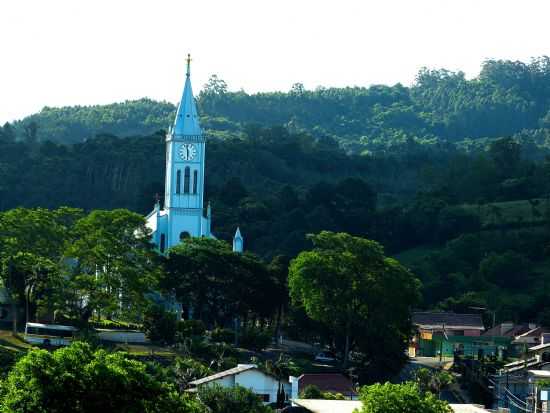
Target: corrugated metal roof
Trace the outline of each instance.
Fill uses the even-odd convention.
[[[505,330],[504,329],[505,324],[500,324],[496,326],[483,333],[483,336],[496,337],[514,337],[529,331],[529,325],[525,324],[515,325]]]
[[[441,328],[444,326],[449,329],[465,329],[484,330],[484,328],[481,315],[477,314],[460,314],[449,312],[414,312],[412,315],[412,322],[420,327],[429,329],[432,328]]]

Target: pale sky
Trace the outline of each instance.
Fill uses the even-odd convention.
[[[183,88],[186,54],[192,54],[192,80],[196,94],[212,73],[217,74],[228,83],[230,90],[260,91],[289,90],[293,83],[302,82],[306,88],[401,83],[410,85],[421,66],[465,71],[468,77],[476,76],[484,59],[492,58],[528,61],[533,56],[550,55],[550,0],[174,0],[0,0],[0,122],[17,119],[38,111],[44,106],[103,104],[144,97],[177,102]]]

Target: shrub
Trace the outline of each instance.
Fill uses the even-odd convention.
[[[307,385],[304,389],[300,394],[300,398],[305,399],[324,399],[323,393],[321,391],[317,386],[313,385]]]
[[[209,413],[267,413],[274,412],[270,408],[264,405],[258,396],[251,391],[238,385],[231,388],[224,388],[218,385],[212,386],[203,386],[199,388],[199,399],[208,409]]]
[[[322,392],[323,399],[330,400],[344,400],[346,399],[344,395],[340,393]]]
[[[394,384],[388,383],[365,386],[360,389],[360,398],[363,404],[360,413],[399,413],[403,412],[412,413],[453,413],[447,402],[440,400],[430,392],[425,393],[421,392],[417,385],[411,382],[402,384]]]
[[[269,331],[256,328],[250,328],[250,327],[243,330],[241,335],[239,337],[239,345],[244,348],[253,350],[260,351],[268,346],[271,342],[272,335]]]
[[[128,330],[138,330],[142,327],[139,324],[135,323],[120,321],[114,320],[103,319],[99,320],[89,320],[89,326],[95,328],[113,329]]]
[[[303,399],[315,399],[336,400],[345,400],[345,396],[340,393],[322,392],[317,386],[313,385],[307,385],[304,389],[300,394],[299,397]]]
[[[182,320],[177,322],[177,333],[179,333],[180,337],[187,337],[200,336],[204,335],[205,331],[205,327],[204,323],[200,320]]]
[[[177,358],[174,364],[173,369],[176,381],[181,391],[187,388],[189,382],[208,376],[212,374],[212,370],[204,364],[199,361],[192,358]]]
[[[176,330],[176,315],[165,311],[164,308],[158,305],[151,305],[146,310],[144,315],[143,328],[148,338],[154,342],[159,342],[167,344],[170,344],[174,342]]]
[[[1,385],[0,411],[13,413],[36,412],[58,412],[91,413],[96,412],[197,413],[203,410],[198,402],[185,395],[179,394],[174,386],[151,373],[144,363],[127,358],[123,353],[109,353],[104,350],[93,351],[88,344],[79,342],[51,353],[44,350],[32,349],[17,362]]]
[[[215,328],[215,329],[211,331],[210,336],[211,340],[214,342],[222,343],[220,342],[229,343],[234,343],[235,339],[235,334],[233,330],[222,328]]]
[[[15,363],[16,359],[17,353],[0,347],[0,379],[4,377]]]

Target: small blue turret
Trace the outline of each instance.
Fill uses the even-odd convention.
[[[238,227],[234,236],[233,241],[233,252],[240,253],[242,253],[244,249],[244,239],[241,234],[240,229],[239,227]]]

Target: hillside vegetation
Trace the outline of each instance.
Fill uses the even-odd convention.
[[[318,137],[335,139],[348,151],[358,152],[391,151],[394,146],[400,146],[415,141],[431,145],[442,145],[458,142],[465,148],[476,148],[475,141],[514,135],[538,147],[547,147],[548,133],[536,130],[550,126],[550,59],[544,56],[527,63],[515,61],[485,61],[478,77],[468,81],[462,72],[422,69],[417,75],[413,87],[376,85],[370,87],[322,88],[307,90],[299,83],[293,85],[289,92],[280,92],[249,94],[243,91],[230,92],[226,83],[214,74],[197,98],[204,126],[217,136],[227,136],[244,131],[250,123],[265,126],[284,125],[292,132],[304,131]],[[105,132],[119,136],[144,135],[169,127],[176,107],[169,103],[142,99],[102,106],[47,108],[14,124],[19,136],[43,141],[50,140],[60,143],[77,143]]]
[[[246,248],[268,258],[281,254],[291,257],[310,246],[305,235],[323,230],[341,231],[379,241],[390,255],[419,256],[420,260],[404,260],[424,283],[422,307],[468,311],[471,306],[489,306],[497,311],[497,319],[538,320],[550,324],[550,308],[545,297],[550,293],[550,274],[547,270],[550,241],[549,221],[550,161],[546,159],[550,145],[550,59],[544,56],[529,63],[506,61],[486,61],[478,78],[467,80],[463,74],[440,70],[422,70],[411,88],[400,85],[306,91],[299,83],[287,93],[250,94],[229,91],[222,79],[213,76],[198,98],[203,125],[208,131],[206,198],[213,203],[213,232],[221,239],[229,240],[238,224],[245,235]],[[174,106],[145,99],[135,102],[85,108],[51,108],[0,129],[0,210],[21,206],[54,208],[63,205],[88,209],[127,208],[143,214],[151,210],[155,194],[164,195],[164,130],[171,122]]]

